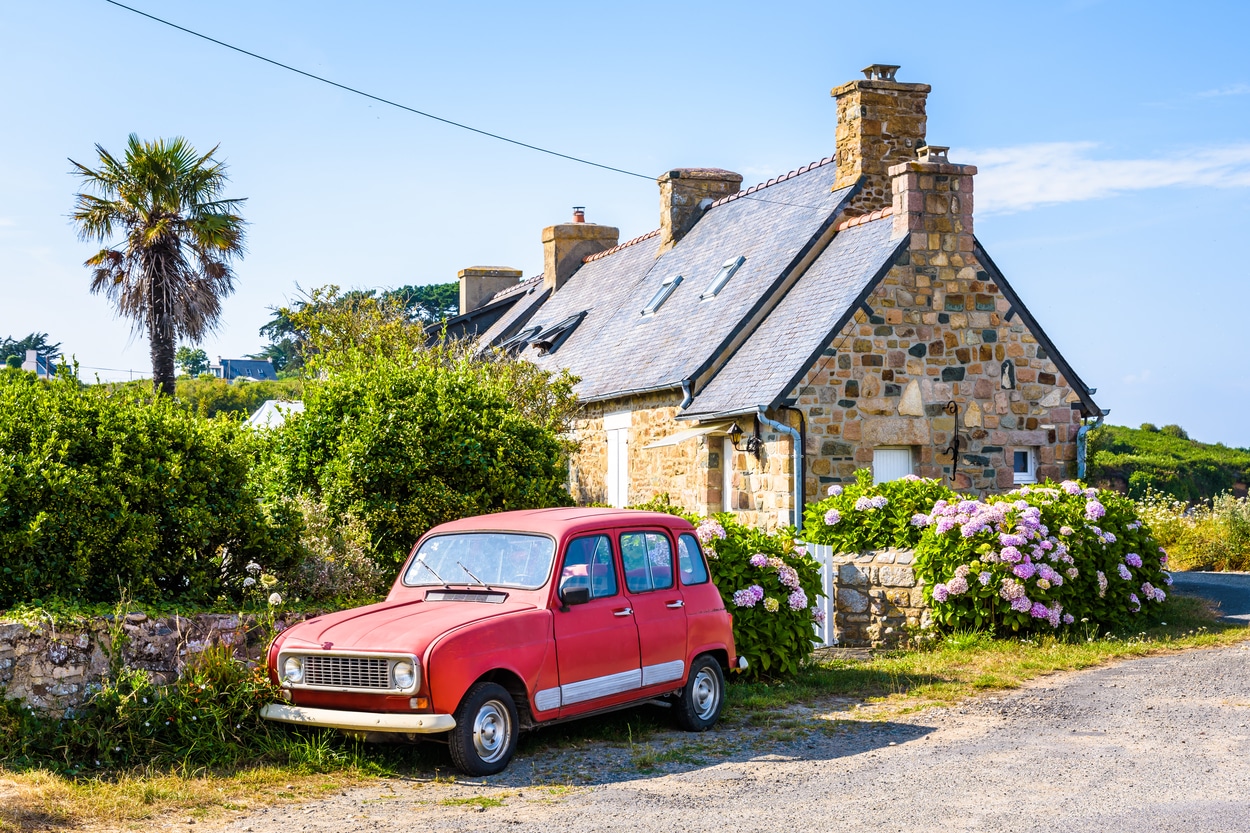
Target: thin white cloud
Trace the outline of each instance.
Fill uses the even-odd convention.
[[[4,217],[0,217],[0,227],[14,227],[17,225],[15,220],[8,218]]]
[[[1117,159],[1094,158],[1093,152],[1098,144],[1091,142],[1056,142],[968,152],[968,161],[977,164],[976,207],[979,214],[1009,213],[1046,205],[1098,199],[1129,192],[1168,187],[1250,187],[1250,143],[1186,150],[1155,158]]]
[[[1204,98],[1217,97],[1233,96],[1250,94],[1250,84],[1246,83],[1237,83],[1218,88],[1199,92],[1197,95]]]

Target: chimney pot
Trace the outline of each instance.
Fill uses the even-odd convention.
[[[585,208],[581,206],[575,206],[573,209],[573,223],[585,223]]]
[[[949,147],[947,146],[927,145],[918,149],[919,158],[921,162],[944,163],[949,163],[948,157]]]
[[[619,240],[619,228],[584,222],[584,208],[576,207],[573,222],[546,227],[542,232],[544,259],[543,287],[553,292],[558,291],[581,266],[584,258],[616,246]]]
[[[895,81],[895,76],[900,65],[873,64],[861,70],[867,80]]]

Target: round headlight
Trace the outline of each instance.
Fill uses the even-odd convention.
[[[392,671],[395,686],[400,689],[407,689],[412,687],[415,681],[415,670],[412,663],[406,660],[396,662]]]
[[[288,682],[297,684],[301,682],[303,678],[302,660],[298,657],[287,657],[283,665],[283,679]]]

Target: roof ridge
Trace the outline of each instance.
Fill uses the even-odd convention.
[[[600,259],[660,234],[661,229],[657,229],[634,238],[618,245],[603,251],[592,254],[585,257],[582,262],[587,263]]]
[[[852,217],[839,221],[835,226],[835,231],[841,231],[845,229],[892,216],[893,214],[893,206],[888,206],[869,213]]]
[[[834,156],[830,156],[808,164],[798,169],[771,179],[765,182],[757,184],[734,194],[728,195],[712,203],[708,208],[710,209],[718,206],[749,195],[766,188],[785,181],[830,163],[834,161]]]

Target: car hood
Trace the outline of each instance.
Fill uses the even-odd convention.
[[[531,602],[507,601],[495,604],[469,601],[444,601],[404,600],[385,602],[323,615],[294,625],[285,632],[282,646],[284,650],[305,648],[321,650],[383,652],[397,651],[421,655],[432,640],[463,625],[536,608]]]

